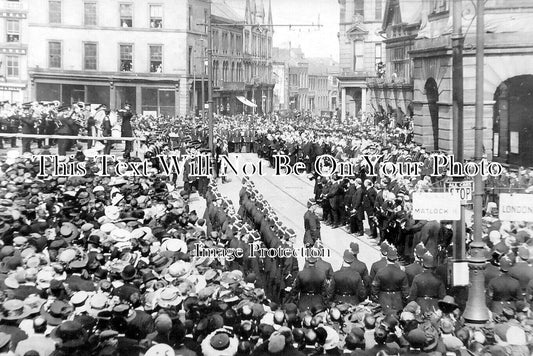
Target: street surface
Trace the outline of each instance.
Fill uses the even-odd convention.
[[[303,238],[304,234],[303,217],[307,209],[307,201],[313,194],[314,182],[307,179],[305,174],[301,176],[294,175],[284,176],[276,176],[273,169],[267,168],[269,164],[267,160],[263,160],[264,176],[255,175],[250,177],[256,188],[270,204],[284,225],[294,230],[297,235],[294,248],[303,248]],[[370,269],[371,264],[380,258],[380,253],[375,241],[366,236],[360,239],[348,233],[344,227],[334,229],[322,224],[321,229],[321,234],[324,247],[331,251],[330,256],[323,259],[332,264],[333,269],[337,270],[341,267],[343,251],[349,248],[350,242],[358,242],[360,247],[359,259],[367,264]],[[239,198],[239,192],[242,186],[241,182],[242,176],[236,177],[232,172],[228,172],[229,182],[224,184],[219,184],[219,192],[233,201],[235,207],[238,208]],[[238,162],[242,165],[246,162],[251,162],[257,166],[260,160],[256,154],[230,154],[231,163],[238,155]],[[299,257],[299,266],[303,267],[304,259]]]

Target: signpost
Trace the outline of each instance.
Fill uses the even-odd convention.
[[[448,220],[455,221],[460,219],[460,208],[461,204],[459,195],[447,192],[441,193],[425,193],[419,192],[417,193],[413,193],[413,218],[416,220]]]
[[[533,195],[529,194],[500,194],[500,198],[499,215],[500,220],[509,221],[520,221],[533,222]]]
[[[473,189],[473,181],[463,181],[461,182],[447,182],[446,185],[447,192],[452,193],[450,194],[458,195],[461,201],[461,204],[472,204],[474,187]]]

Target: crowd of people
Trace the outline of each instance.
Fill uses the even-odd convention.
[[[357,159],[361,153],[379,153],[392,158],[426,159],[430,153],[410,142],[409,130],[363,124],[349,125],[318,118],[312,122],[272,116],[262,117],[217,117],[217,152],[254,152],[268,160],[276,153],[285,153],[295,161],[305,161],[316,186],[304,219],[305,236],[298,236],[283,223],[250,178],[243,178],[238,205],[218,191],[220,180],[183,174],[182,181],[157,171],[157,159],[147,176],[114,176],[112,163],[109,177],[98,175],[100,167],[90,159],[89,150],[104,150],[94,146],[81,150],[89,172],[83,177],[36,177],[40,168],[29,152],[10,154],[0,168],[0,291],[0,354],[18,355],[318,355],[531,355],[533,314],[530,310],[533,281],[531,224],[523,223],[511,224],[499,221],[494,202],[487,205],[484,236],[490,261],[485,272],[487,302],[491,312],[489,323],[472,327],[463,319],[464,302],[448,282],[447,265],[453,233],[448,222],[416,221],[409,217],[410,194],[415,190],[435,189],[444,182],[437,179],[367,178],[363,168],[347,179],[323,179],[313,174],[313,159],[326,152],[340,159]],[[121,160],[137,160],[174,152],[194,154],[206,147],[208,133],[201,118],[178,119],[131,117],[132,130],[167,132],[169,139],[150,139],[136,158],[126,154]],[[378,240],[382,258],[370,266],[359,260],[359,245],[354,241],[342,255],[342,267],[336,272],[326,258],[317,257],[322,249],[321,223],[336,227],[347,225],[354,234],[363,234],[362,220],[368,219],[370,235]],[[293,249],[299,239],[303,239],[308,254],[302,267],[294,256],[260,255],[260,249]],[[521,172],[516,184],[528,187],[527,172]],[[84,122],[69,114],[64,117],[83,127]],[[244,253],[228,257],[227,252],[241,249]],[[113,114],[102,106],[104,120]],[[131,107],[118,115],[131,115]],[[77,111],[71,107],[58,113]]]

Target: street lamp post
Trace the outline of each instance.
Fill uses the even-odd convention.
[[[474,240],[470,245],[470,257],[469,261],[470,279],[469,295],[465,311],[463,315],[466,321],[472,324],[483,324],[489,319],[489,315],[485,299],[485,278],[484,273],[486,262],[484,244],[482,240],[482,216],[484,184],[481,175],[479,174],[474,177]],[[485,0],[477,0],[476,16],[477,18],[476,41],[476,98],[475,121],[475,159],[478,163],[482,158],[483,152],[483,138],[484,80],[484,4]]]
[[[210,0],[208,8],[208,46],[207,50],[208,58],[208,101],[209,139],[209,149],[214,156],[214,129],[213,106],[213,74],[212,51],[212,28],[211,13],[212,1]]]

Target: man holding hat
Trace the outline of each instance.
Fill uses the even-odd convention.
[[[388,251],[387,256],[387,265],[377,273],[372,283],[371,289],[372,293],[372,298],[382,306],[383,312],[385,315],[389,312],[396,312],[403,309],[404,303],[407,299],[409,293],[409,289],[407,277],[405,273],[396,262],[398,258],[397,249],[391,246]]]
[[[446,295],[446,290],[444,282],[434,273],[435,265],[434,256],[432,256],[430,252],[426,252],[422,258],[423,272],[414,277],[409,297],[410,301],[415,301],[420,305],[422,314],[438,309],[438,301]]]

